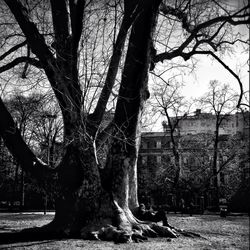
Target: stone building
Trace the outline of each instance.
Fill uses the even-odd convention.
[[[214,114],[201,112],[201,109],[196,109],[194,115],[186,116],[185,119],[181,119],[178,124],[177,131],[181,136],[185,135],[196,134],[203,134],[201,133],[210,134],[214,134],[215,128],[215,124],[216,118]],[[225,119],[223,119],[221,126],[220,124],[219,133],[221,135],[233,135],[239,133],[249,136],[249,111],[245,112],[225,115]],[[168,126],[165,122],[163,125],[165,133],[168,131]],[[172,117],[171,120],[173,123],[178,117]]]
[[[152,204],[171,204],[174,195],[177,203],[183,197],[187,200],[193,199],[197,206],[201,204],[201,197],[203,200],[204,206],[209,208],[214,206],[214,192],[212,172],[211,166],[213,154],[213,136],[215,128],[215,118],[213,114],[209,113],[203,113],[198,108],[192,116],[187,116],[179,122],[178,127],[174,135],[180,156],[179,163],[181,167],[180,177],[186,184],[179,190],[171,190],[171,174],[174,175],[174,156],[172,150],[172,144],[169,132],[168,126],[164,124],[164,132],[146,132],[141,135],[141,147],[139,153],[138,165],[139,187],[139,199],[143,202],[148,202]],[[217,176],[217,184],[220,191],[220,196],[230,197],[233,192],[236,192],[232,187],[238,188],[242,180],[246,182],[249,178],[249,160],[248,156],[249,148],[249,112],[228,115],[221,125],[219,132],[219,144],[217,164],[218,171]],[[241,144],[243,149],[237,156],[231,157],[230,154],[235,147],[240,147]],[[237,179],[237,186],[235,183]]]

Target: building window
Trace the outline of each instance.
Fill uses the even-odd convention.
[[[142,163],[143,165],[147,165],[148,157],[146,156],[142,156]]]
[[[184,164],[188,164],[188,161],[186,157],[183,157],[183,162]]]
[[[142,143],[142,149],[147,149],[147,143],[143,142]]]
[[[157,141],[156,142],[156,148],[161,148],[161,141],[159,140]]]
[[[250,169],[248,165],[246,163],[245,166],[243,169],[243,178],[246,179],[244,180],[249,179],[250,175]]]
[[[157,162],[157,164],[161,164],[161,156],[157,156],[156,160]]]

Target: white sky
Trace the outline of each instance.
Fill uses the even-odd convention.
[[[185,86],[183,89],[183,95],[190,98],[194,98],[201,97],[204,93],[208,91],[208,83],[212,80],[217,80],[223,84],[230,84],[230,87],[240,94],[240,87],[238,82],[236,78],[229,72],[218,62],[210,56],[202,56],[196,56],[194,57],[197,61],[196,67],[194,73],[190,74],[185,74],[183,79]],[[227,53],[222,57],[217,53],[216,53],[230,68],[232,70],[239,76],[241,81],[243,84],[243,92],[249,91],[250,76],[249,72],[249,50],[243,51],[242,46],[236,43],[234,46],[234,54]],[[236,26],[234,30],[244,36],[244,38],[249,39],[249,29],[244,25],[239,25],[241,26]],[[163,117],[159,117],[159,119],[154,121],[155,125],[150,128],[153,131],[162,131],[162,121],[167,120]],[[225,0],[233,6],[237,5],[241,6],[245,0]]]
[[[228,84],[229,83],[232,88],[239,93],[240,89],[239,84],[235,77],[216,61],[208,57],[200,57],[195,71],[195,75],[190,75],[185,78],[186,85],[183,92],[187,96],[192,97],[196,97],[200,96],[207,91],[208,83],[212,80],[217,80],[222,83]],[[235,72],[237,72],[241,79],[243,86],[244,91],[249,90],[249,67],[246,63],[248,59],[248,54],[242,55],[238,54],[233,56],[235,58],[226,57],[225,61],[230,68]]]
[[[195,58],[198,60],[194,74],[185,75],[183,80],[185,81],[185,86],[183,89],[183,95],[190,98],[194,98],[202,96],[208,89],[208,83],[212,80],[217,80],[224,84],[230,84],[231,88],[240,93],[240,89],[238,81],[221,65],[210,57],[208,56],[200,56]],[[240,50],[232,56],[225,56],[223,60],[233,71],[238,73],[243,84],[243,91],[249,91],[249,65],[246,63],[249,62],[249,54],[240,52]],[[154,125],[150,126],[150,131],[162,131],[162,121],[167,120],[163,117],[158,116],[153,118]],[[195,111],[195,106],[194,109],[190,112]]]
[[[185,89],[185,93],[189,96],[199,96],[206,91],[208,84],[210,80],[217,80],[223,83],[229,83],[231,87],[237,91],[240,90],[238,82],[224,67],[210,57],[208,56],[200,56],[196,57],[199,61],[196,70],[196,79],[192,76],[187,80],[188,84]],[[242,82],[244,91],[249,91],[249,54],[249,50],[244,52],[242,49],[241,45],[235,44],[234,47],[234,54],[230,55],[228,54],[224,56],[223,61],[235,72],[239,75]],[[235,31],[239,33],[248,39],[250,35],[249,30],[245,25],[235,26]],[[225,0],[234,5],[236,4],[240,6],[246,0]]]

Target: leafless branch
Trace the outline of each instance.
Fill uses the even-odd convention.
[[[20,48],[26,45],[27,43],[27,41],[25,41],[21,43],[17,45],[16,45],[0,56],[0,60],[2,60],[12,53],[19,49]]]
[[[41,64],[37,59],[28,57],[19,57],[15,59],[7,64],[4,64],[6,65],[0,67],[0,73],[4,72],[16,66],[21,63],[27,63],[34,66],[38,68],[42,68],[42,65]]]

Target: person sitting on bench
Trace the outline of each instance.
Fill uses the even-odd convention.
[[[145,221],[159,222],[161,221],[163,222],[163,226],[171,227],[168,223],[167,217],[165,213],[166,212],[162,210],[160,211],[154,211],[146,210],[145,206],[143,203],[139,205],[138,210],[136,217],[140,220]]]

